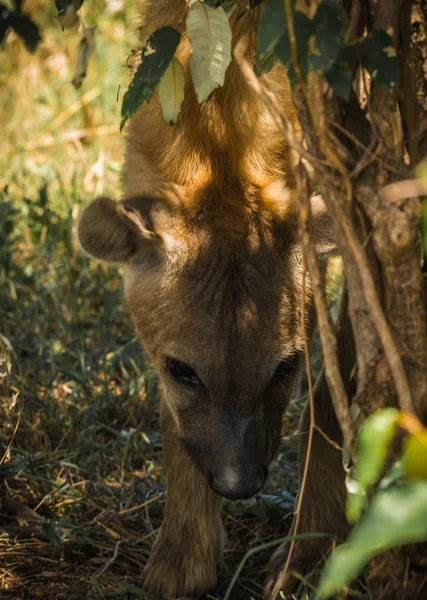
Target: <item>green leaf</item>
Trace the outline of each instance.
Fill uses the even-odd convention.
[[[277,63],[277,58],[273,49],[272,51],[263,58],[263,60],[259,61],[255,64],[255,71],[258,77],[263,73],[268,73]]]
[[[58,521],[58,525],[61,527],[71,527],[73,523],[71,518],[69,515],[65,515]]]
[[[258,28],[258,38],[257,61],[260,65],[270,55],[284,35],[287,34],[287,22],[285,13],[283,0],[266,0],[264,5],[261,19]]]
[[[408,477],[413,479],[422,478],[427,479],[427,432],[424,428],[416,435],[410,435],[405,438],[403,442],[403,446],[404,452],[402,458],[402,464],[405,472]]]
[[[323,0],[319,5],[313,21],[313,33],[315,41],[316,50],[316,54],[311,56],[311,67],[316,71],[324,73],[334,66],[338,58],[341,49],[344,44],[345,22],[344,12],[341,6],[332,0]]]
[[[28,17],[17,11],[15,11],[9,15],[9,25],[23,41],[28,50],[33,53],[37,48],[38,45],[42,38],[37,25]]]
[[[120,129],[122,129],[127,120],[134,115],[140,106],[151,99],[155,89],[159,83],[168,66],[171,61],[180,40],[180,34],[174,29],[170,27],[162,27],[152,34],[142,52],[142,62],[138,67],[135,74],[123,99],[121,114],[122,117]]]
[[[296,43],[296,50],[298,61],[298,65],[303,79],[306,79],[309,71],[309,43],[313,28],[313,21],[300,11],[293,11],[293,20]],[[276,48],[276,55],[285,66],[289,66],[288,74],[291,82],[296,81],[296,74],[295,67],[293,63],[289,37],[288,30],[286,31]]]
[[[160,82],[159,87],[159,95],[162,111],[163,118],[167,123],[172,124],[176,122],[179,113],[184,99],[184,91],[185,81],[184,72],[181,64],[177,58],[173,57]]]
[[[325,73],[325,77],[331,86],[335,93],[342,97],[346,101],[348,101],[350,96],[351,86],[353,77],[352,72],[348,66],[335,65]]]
[[[56,531],[55,525],[51,521],[46,521],[41,523],[41,531],[43,535],[50,544],[53,550],[54,556],[60,556],[63,546],[63,542],[62,540]]]
[[[376,555],[389,549],[406,544],[417,543],[427,541],[427,480],[416,480],[406,482],[399,486],[394,486],[375,495],[369,509],[362,520],[352,531],[347,542],[336,549],[331,555],[325,566],[321,577],[318,594],[322,598],[327,598],[335,594],[345,585],[355,579],[365,565]]]
[[[389,91],[394,91],[396,85],[397,75],[397,59],[395,50],[391,37],[383,31],[378,30],[374,30],[361,42],[361,54],[362,62],[369,72],[373,80],[380,86]]]
[[[10,26],[9,20],[11,12],[10,11],[7,7],[2,4],[0,4],[0,43],[2,42],[5,37],[6,33]]]
[[[347,502],[347,517],[350,523],[356,522],[360,517],[364,504],[364,500],[368,487],[377,481],[384,466],[388,448],[393,438],[396,429],[399,410],[392,408],[375,411],[364,423],[359,433],[358,440],[358,455],[357,464],[354,470],[354,481],[350,487]]]
[[[80,9],[83,4],[84,0],[55,0],[55,5],[58,11],[59,16],[60,15],[67,11],[72,6],[74,10],[77,11]]]
[[[191,46],[192,54],[190,61],[190,67],[192,79],[199,103],[203,103],[217,87],[223,85],[227,68],[231,61],[231,31],[227,15],[221,7],[215,9],[203,3],[199,0],[192,0],[187,17],[187,31]]]

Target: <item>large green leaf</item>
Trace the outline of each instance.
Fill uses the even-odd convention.
[[[395,50],[391,37],[383,31],[377,30],[373,30],[363,41],[361,45],[361,53],[362,61],[369,72],[372,78],[379,86],[383,87],[389,91],[394,91],[396,85],[397,75],[397,59]]]
[[[388,448],[393,438],[397,425],[397,421],[399,414],[398,410],[393,408],[387,408],[375,412],[366,420],[361,429],[358,438],[358,453],[357,464],[354,471],[354,480],[349,488],[349,494],[347,500],[347,519],[352,523],[358,520],[362,512],[368,487],[375,483],[379,477],[384,466]]]
[[[287,22],[284,9],[284,0],[266,0],[263,9],[262,15],[258,29],[258,39],[257,60],[259,64],[263,63],[265,59],[269,56],[283,36],[287,33]]]
[[[1,4],[0,5],[0,43],[3,41],[10,26],[9,21],[9,15],[10,17],[11,12],[5,5]]]
[[[231,61],[231,31],[227,15],[221,7],[213,8],[198,0],[192,0],[187,17],[187,31],[191,46],[192,54],[190,61],[190,67],[192,79],[197,96],[200,103],[206,101],[214,90],[219,86],[223,85],[227,68]]]
[[[170,124],[175,123],[181,108],[184,98],[184,91],[185,81],[184,72],[181,64],[177,58],[173,57],[160,82],[159,87],[159,96],[162,109],[162,114],[165,121]]]
[[[298,63],[302,78],[306,79],[309,70],[310,48],[309,49],[310,40],[313,30],[313,21],[307,17],[304,13],[294,9],[293,14],[293,22],[296,41],[296,51]],[[291,82],[296,81],[296,71],[293,63],[290,44],[288,29],[282,38],[276,48],[276,53],[279,59],[286,65],[290,67],[288,72]]]
[[[17,10],[9,14],[8,23],[9,25],[23,41],[25,45],[30,52],[35,52],[42,38],[38,26],[27,16]]]
[[[332,67],[336,62],[341,49],[344,45],[345,19],[342,7],[333,0],[323,0],[319,5],[313,21],[313,33],[315,41],[316,53],[311,56],[311,67],[316,71],[324,73]]]
[[[325,73],[325,77],[335,92],[345,100],[348,101],[350,96],[351,86],[353,79],[353,67],[357,59],[357,45],[342,45],[333,65]]]
[[[346,101],[348,101],[350,96],[351,87],[353,76],[351,71],[349,67],[344,65],[335,65],[328,70],[325,74],[326,79],[331,86],[335,93],[337,94]]]
[[[407,544],[427,541],[427,480],[413,480],[397,485],[375,495],[370,507],[359,524],[352,531],[347,542],[336,549],[331,555],[325,566],[320,582],[318,594],[321,598],[327,598],[335,594],[345,585],[355,579],[365,565],[376,555],[389,549]]]
[[[149,101],[167,68],[172,59],[180,39],[180,34],[174,29],[170,27],[162,27],[152,34],[142,52],[142,62],[138,67],[135,74],[123,99],[121,114],[121,130],[129,118],[133,116],[141,105],[145,102]]]
[[[47,540],[50,544],[53,550],[53,554],[56,556],[60,556],[63,546],[63,541],[57,532],[54,523],[49,521],[45,521],[41,523],[41,531],[43,535]]]

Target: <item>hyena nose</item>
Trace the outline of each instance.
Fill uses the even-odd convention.
[[[253,496],[263,488],[267,477],[268,471],[268,467],[263,467],[257,470],[243,470],[230,467],[225,467],[218,473],[214,473],[209,469],[207,473],[207,477],[209,485],[213,491],[219,495],[231,500],[247,499]]]

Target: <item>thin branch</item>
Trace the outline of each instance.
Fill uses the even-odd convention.
[[[324,438],[326,442],[330,444],[332,447],[338,451],[342,452],[343,451],[343,447],[341,446],[327,435],[316,423],[315,427],[316,431]]]
[[[362,14],[362,4],[361,0],[353,0],[351,7],[350,17],[349,21],[349,25],[346,32],[345,40],[347,44],[351,44],[355,42],[360,36],[359,32],[360,26],[360,21]]]
[[[326,376],[330,387],[335,409],[343,434],[345,442],[349,449],[353,460],[355,460],[353,423],[348,411],[349,403],[343,382],[340,374],[336,338],[328,317],[328,311],[323,296],[321,280],[319,275],[319,285],[316,284],[316,278],[317,256],[315,264],[307,262],[312,279],[313,291],[319,323],[319,327],[324,354]],[[266,93],[245,56],[244,52],[246,45],[241,40],[235,47],[234,55],[243,75],[248,83],[262,99],[281,130],[285,141],[299,152],[302,147],[282,107],[273,101]],[[312,163],[311,157],[303,150],[302,155]],[[322,331],[325,332],[322,337]]]
[[[355,429],[349,410],[349,401],[339,367],[337,340],[332,326],[324,293],[323,277],[319,266],[318,259],[314,246],[312,237],[310,195],[307,183],[307,176],[304,166],[300,163],[296,176],[299,202],[298,207],[298,212],[301,234],[301,242],[310,275],[313,294],[323,351],[323,355],[325,366],[325,374],[331,394],[335,412],[341,428],[345,443],[353,460],[356,461],[355,444]]]
[[[405,199],[419,197],[427,195],[427,179],[406,179],[406,180],[395,182],[387,185],[382,188],[380,192],[380,197],[391,203],[396,203]]]
[[[113,555],[107,562],[104,566],[94,573],[93,577],[95,578],[99,578],[104,572],[110,568],[110,566],[114,563],[118,556],[119,550],[121,544],[121,540],[118,540],[115,546],[114,550]]]
[[[305,460],[303,474],[297,502],[294,514],[294,522],[292,534],[297,536],[299,524],[302,504],[304,496],[308,474],[310,460],[315,426],[315,412],[313,390],[309,352],[306,330],[306,316],[305,312],[306,288],[306,269],[304,264],[302,287],[301,308],[301,322],[303,334],[304,352],[305,362],[308,382],[309,396],[310,420]],[[274,600],[278,598],[286,580],[295,545],[294,538],[291,542],[285,565],[278,578],[273,589],[272,598]]]
[[[271,116],[281,130],[286,142],[311,164],[330,166],[328,162],[322,160],[317,158],[308,152],[303,146],[297,136],[292,125],[287,116],[278,104],[276,100],[272,95],[267,93],[266,89],[262,86],[261,81],[256,76],[251,65],[245,56],[247,45],[247,40],[243,38],[239,40],[234,49],[234,57],[247,83],[260,97],[269,111]]]

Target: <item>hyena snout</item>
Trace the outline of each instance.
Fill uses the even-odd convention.
[[[219,495],[231,500],[246,499],[251,497],[260,491],[263,487],[267,478],[268,470],[267,466],[236,464],[238,465],[229,465],[224,467],[220,470],[208,470],[207,475],[208,482],[212,490]]]
[[[261,420],[254,417],[247,418],[229,419],[218,426],[215,431],[212,442],[204,449],[202,461],[195,459],[204,471],[209,485],[213,491],[219,495],[231,500],[244,499],[249,498],[261,490],[265,484],[268,473],[268,456],[265,431]]]

